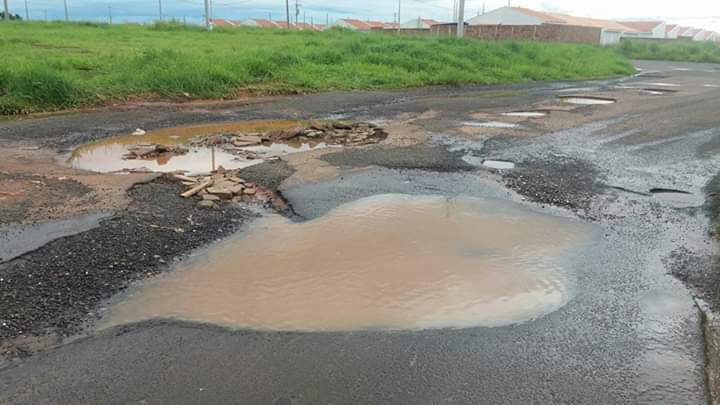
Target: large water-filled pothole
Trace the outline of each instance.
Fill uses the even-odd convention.
[[[572,262],[584,254],[591,232],[589,225],[566,219],[540,214],[506,201],[488,199],[398,195],[392,194],[369,197],[339,207],[320,218],[302,223],[293,223],[279,216],[266,217],[244,232],[187,261],[175,271],[146,283],[111,307],[101,327],[161,317],[220,324],[232,327],[271,330],[338,331],[371,329],[406,330],[506,325],[530,320],[558,309],[572,297]]]
[[[74,167],[86,170],[105,173],[144,168],[156,172],[186,171],[192,173],[210,172],[219,166],[229,169],[238,169],[257,164],[260,160],[241,159],[237,156],[221,149],[206,145],[192,146],[193,140],[215,134],[264,132],[274,130],[283,130],[298,125],[298,121],[279,120],[277,121],[252,121],[188,126],[162,129],[150,132],[138,131],[134,134],[108,138],[79,147],[72,152],[68,160],[69,164]],[[146,158],[130,159],[123,158],[137,145],[151,145],[184,146],[188,149],[186,154],[161,154]]]
[[[212,171],[221,166],[227,169],[239,169],[261,163],[262,159],[334,146],[352,146],[376,143],[385,138],[387,134],[381,128],[369,123],[313,122],[285,120],[270,121],[250,121],[171,128],[150,132],[139,130],[132,134],[110,138],[82,146],[73,151],[68,160],[69,164],[77,168],[103,173],[142,169],[157,172],[169,172],[182,171],[192,173],[204,173]]]

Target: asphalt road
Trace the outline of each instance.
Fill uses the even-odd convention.
[[[720,87],[720,66],[640,62],[647,75],[626,80],[583,83],[547,83],[490,89],[437,89],[396,92],[318,95],[200,113],[168,111],[163,119],[207,120],[265,116],[326,116],[331,113],[355,119],[396,119],[404,114],[430,112],[413,124],[429,136],[424,145],[402,148],[379,147],[358,151],[343,151],[321,157],[340,174],[324,181],[277,183],[299,217],[314,218],[343,203],[369,195],[387,193],[470,195],[514,200],[536,210],[594,222],[600,231],[589,254],[573,259],[574,298],[561,309],[530,322],[503,327],[411,332],[282,333],[237,330],[168,320],[154,320],[98,332],[28,358],[11,362],[0,370],[0,403],[112,403],[363,404],[516,404],[521,403],[592,404],[707,404],[704,369],[705,359],[700,315],[690,289],[670,274],[678,258],[708,258],[717,251],[707,232],[708,222],[701,207],[678,207],[650,194],[652,188],[678,189],[703,198],[705,185],[720,171]],[[163,123],[145,112],[128,111],[53,118],[42,122],[7,123],[0,131],[7,140],[46,125],[74,129],[70,138],[38,140],[61,148],[75,140],[112,133],[111,123],[101,127],[98,119],[125,116],[152,126]],[[520,122],[521,130],[480,132],[462,138],[457,131],[482,115],[521,109],[552,111],[548,117]],[[616,104],[564,111],[556,97],[578,93],[617,98]],[[471,166],[466,157],[513,160],[518,169],[504,174]],[[677,90],[664,95],[646,95],[641,88]],[[78,131],[94,125],[95,131]]]

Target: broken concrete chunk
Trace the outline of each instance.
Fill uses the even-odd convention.
[[[202,200],[197,204],[198,208],[211,209],[215,207],[215,203],[213,201],[207,200]]]
[[[244,187],[243,185],[234,185],[236,186],[231,186],[227,189],[230,191],[235,195],[242,194]]]
[[[203,190],[204,190],[209,187],[214,183],[214,180],[210,179],[200,184],[181,194],[182,197],[188,198],[193,196]]]
[[[232,191],[226,188],[216,187],[218,186],[214,186],[213,187],[209,187],[206,191],[211,194],[215,195],[224,200],[228,200],[232,199],[233,195]]]
[[[156,145],[152,144],[148,145],[144,144],[139,144],[128,148],[128,153],[123,156],[124,159],[145,159],[147,160],[154,159],[165,156],[173,156],[186,154],[190,151],[185,148],[177,146]]]
[[[218,201],[222,200],[217,196],[213,194],[204,194],[203,196],[202,194],[202,199],[208,201]]]
[[[248,187],[243,190],[243,193],[246,195],[254,195],[257,191],[258,190],[254,187]]]
[[[226,179],[232,182],[240,184],[244,184],[245,182],[246,181],[242,179],[234,176],[228,176],[230,177],[226,177]]]

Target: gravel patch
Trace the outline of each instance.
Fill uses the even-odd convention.
[[[0,355],[20,355],[24,350],[9,341],[31,335],[38,336],[50,334],[67,336],[78,332],[87,318],[93,319],[100,303],[126,287],[132,282],[168,270],[173,260],[197,248],[235,232],[246,218],[254,215],[232,203],[215,210],[200,210],[196,208],[197,200],[178,197],[183,187],[169,179],[161,178],[149,183],[135,186],[128,192],[132,201],[128,208],[90,231],[54,241],[37,250],[0,266]]]

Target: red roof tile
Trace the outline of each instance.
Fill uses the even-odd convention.
[[[656,29],[660,25],[664,23],[661,21],[619,21],[618,23],[622,25],[633,29],[639,32],[645,33],[649,33]]]
[[[341,19],[337,21],[342,21],[349,25],[353,26],[357,29],[366,30],[370,30],[371,26],[368,24],[360,20],[354,19]]]
[[[524,14],[540,19],[546,24],[563,24],[579,26],[602,28],[607,30],[625,32],[638,32],[634,28],[625,26],[612,21],[599,19],[572,16],[564,14],[556,13],[542,12],[520,7],[511,7],[514,9]]]

